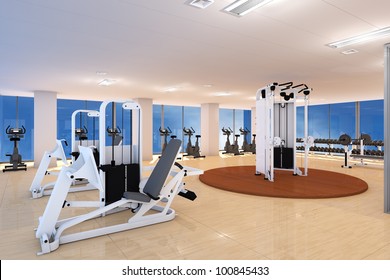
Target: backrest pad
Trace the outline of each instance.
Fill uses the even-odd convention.
[[[164,184],[176,159],[178,153],[181,146],[181,140],[177,139],[171,139],[166,147],[157,163],[144,187],[143,192],[153,199],[157,199]]]

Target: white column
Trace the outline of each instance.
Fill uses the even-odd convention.
[[[34,167],[39,167],[40,162],[44,153],[49,150],[53,149],[56,144],[57,134],[57,93],[48,91],[34,91]],[[55,160],[53,160],[50,166],[52,166],[55,164]]]
[[[385,81],[384,90],[384,152],[385,150],[384,159],[384,212],[390,214],[390,160],[389,156],[390,148],[390,88],[390,44],[385,44],[384,67],[384,83]]]
[[[152,160],[153,154],[153,100],[149,98],[138,98],[134,100],[141,106],[142,114],[142,133],[141,137],[142,141],[142,160],[147,161]]]
[[[251,130],[252,134],[256,134],[256,107],[252,107],[251,110]]]
[[[208,156],[219,156],[219,104],[213,103],[208,104],[202,104],[201,107],[201,154]]]

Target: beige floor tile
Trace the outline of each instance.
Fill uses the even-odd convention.
[[[344,173],[361,178],[370,184],[368,191],[362,194],[350,197],[330,199],[289,199],[260,197],[222,191],[203,184],[195,177],[185,178],[187,188],[196,192],[198,198],[193,202],[177,196],[172,206],[178,214],[173,221],[62,245],[54,252],[41,256],[35,255],[40,246],[34,231],[38,224],[38,217],[42,215],[49,198],[32,199],[29,188],[37,169],[29,167],[28,171],[0,173],[0,259],[184,259],[305,259],[390,259],[390,215],[383,213],[383,163],[372,162],[366,167],[355,166],[350,169],[341,168],[343,161],[342,157],[320,156],[310,156],[309,167]],[[193,160],[185,157],[181,164],[206,170],[212,168],[237,165],[255,165],[255,158],[252,154],[238,157],[222,155]],[[78,232],[126,222],[132,213],[127,211],[94,219],[66,231],[66,233]],[[66,200],[98,200],[98,191],[87,191],[69,194]],[[91,209],[67,208],[62,210],[60,218],[66,218],[85,213]],[[302,164],[302,158],[298,155],[298,164]],[[54,178],[45,178],[46,183]],[[147,166],[153,162],[144,162]]]

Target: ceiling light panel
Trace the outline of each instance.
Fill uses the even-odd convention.
[[[237,16],[242,16],[252,11],[257,8],[258,8],[267,4],[274,0],[237,0],[229,5],[223,9],[223,11],[234,15]]]
[[[187,1],[187,4],[194,7],[204,9],[208,7],[209,6],[214,3],[214,0],[190,0],[192,1]]]
[[[220,96],[218,97],[225,96],[230,96],[233,94],[229,92],[218,92],[213,94],[215,95],[213,96]]]
[[[381,29],[376,30],[356,36],[330,43],[326,45],[332,48],[339,48],[351,45],[365,42],[381,38],[386,36],[390,36],[390,27],[386,27]]]
[[[110,79],[105,79],[101,81],[97,84],[100,86],[108,86],[112,85],[117,81]]]

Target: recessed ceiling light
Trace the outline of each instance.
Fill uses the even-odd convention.
[[[233,95],[229,92],[218,92],[213,95],[217,96],[229,96]]]
[[[179,89],[176,87],[169,87],[171,88],[167,88],[162,91],[165,93],[169,93],[177,91]]]
[[[376,30],[356,36],[330,43],[326,45],[332,48],[339,48],[354,44],[360,43],[380,38],[385,36],[389,36],[390,34],[390,27],[380,29]]]
[[[232,14],[236,16],[242,16],[258,8],[267,4],[274,0],[238,0],[236,1],[235,1],[229,5],[222,9],[222,11]]]
[[[341,54],[348,55],[358,53],[358,51],[354,49],[351,49],[341,52]]]
[[[97,84],[100,86],[109,86],[115,83],[117,81],[110,79],[105,79],[101,81]]]
[[[189,0],[191,1],[187,1],[186,3],[191,6],[198,8],[204,9],[208,7],[209,6],[214,3],[214,0]]]

